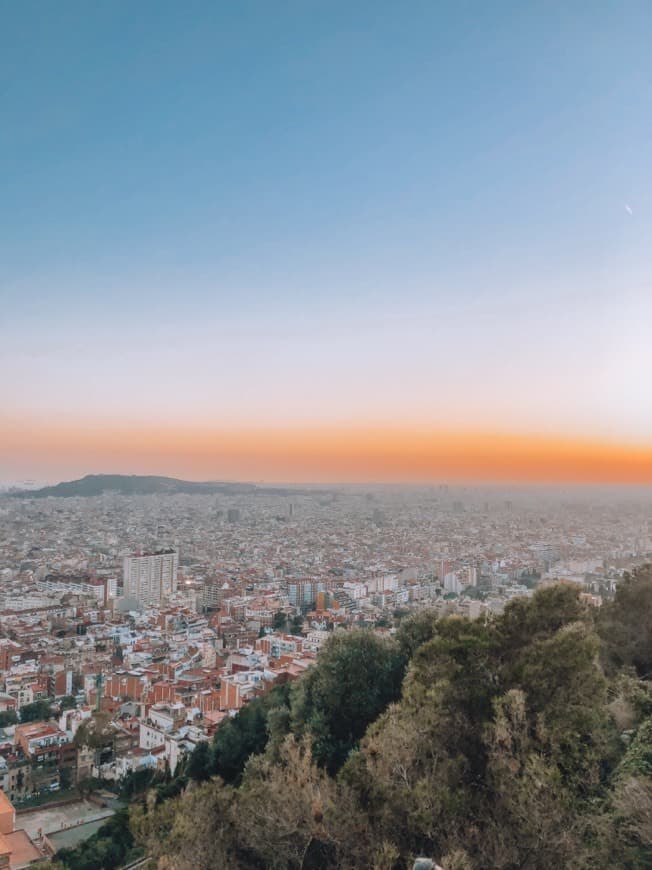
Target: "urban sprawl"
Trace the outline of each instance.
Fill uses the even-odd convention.
[[[635,496],[491,490],[439,486],[407,489],[379,488],[309,489],[241,495],[164,495],[26,499],[3,497],[0,506],[0,768],[0,866],[22,866],[52,852],[73,823],[29,808],[89,781],[116,782],[141,769],[173,772],[185,756],[255,697],[304,673],[332,632],[366,627],[382,633],[393,632],[407,614],[422,607],[482,620],[502,611],[507,601],[554,582],[577,584],[586,602],[597,607],[613,593],[623,573],[652,555],[652,529],[647,500]],[[83,828],[112,812],[110,802],[87,803],[73,826]],[[99,711],[111,738],[100,741],[78,739]]]

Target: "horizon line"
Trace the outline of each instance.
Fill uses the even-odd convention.
[[[86,468],[121,468],[105,474],[156,475],[197,482],[324,485],[407,484],[438,485],[456,483],[493,485],[534,484],[652,485],[652,444],[628,444],[614,439],[558,434],[485,431],[478,427],[457,428],[396,426],[221,428],[134,426],[76,426],[63,422],[35,425],[33,421],[12,424],[3,427],[0,437],[0,474],[6,479],[75,480],[87,474]]]

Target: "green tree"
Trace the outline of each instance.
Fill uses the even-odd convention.
[[[63,790],[67,790],[71,788],[73,782],[73,778],[72,771],[70,767],[60,767],[58,773],[59,771],[59,778],[60,788]]]
[[[413,614],[402,620],[396,635],[397,641],[402,652],[406,659],[410,659],[418,648],[434,636],[438,617],[435,609],[424,609]]]
[[[57,864],[68,870],[115,870],[141,854],[135,844],[129,824],[129,814],[127,809],[121,809],[112,816],[99,828],[97,832],[74,849],[61,849],[57,854]]]
[[[272,628],[276,631],[284,631],[286,627],[287,623],[287,616],[284,612],[279,610],[273,614],[272,623]]]
[[[477,848],[489,866],[528,866],[541,868],[583,866],[585,854],[583,843],[585,828],[581,815],[577,814],[573,792],[565,789],[560,770],[539,744],[536,733],[530,726],[526,697],[522,690],[514,689],[495,701],[495,721],[486,730],[488,760],[485,781],[492,794],[491,811],[485,810],[484,838]]]
[[[192,779],[199,782],[209,779],[211,775],[211,751],[208,741],[200,741],[197,745],[189,757],[185,772]]]
[[[218,728],[212,742],[210,768],[211,774],[217,774],[230,784],[239,784],[246,763],[250,756],[261,753],[267,745],[270,735],[268,720],[270,713],[274,714],[277,731],[284,719],[283,715],[277,715],[275,711],[287,710],[289,705],[289,687],[286,685],[275,688],[267,694],[252,700],[233,717],[225,720]]]
[[[115,733],[110,716],[104,712],[95,712],[88,718],[84,720],[76,731],[74,741],[77,747],[85,746],[96,750],[111,746],[114,738]]]
[[[236,829],[239,843],[245,844],[253,865],[278,870],[304,870],[335,866],[336,846],[329,832],[327,818],[335,802],[336,790],[334,782],[314,764],[308,741],[298,745],[291,735],[283,742],[278,759],[274,761],[263,755],[251,760],[247,766],[243,783],[237,799]]]
[[[414,651],[400,703],[393,706],[369,729],[359,752],[352,755],[341,773],[342,784],[352,791],[354,802],[372,830],[371,842],[383,840],[402,856],[425,854],[440,858],[462,850],[480,867],[514,867],[585,866],[587,832],[616,757],[616,737],[607,708],[606,684],[597,657],[598,642],[587,614],[573,589],[554,587],[508,606],[503,616],[486,623],[453,617],[437,621],[435,635]]]
[[[606,661],[612,670],[632,666],[641,678],[652,679],[652,566],[646,565],[623,578],[618,584],[614,600],[601,608],[598,620],[598,630],[603,641]]]
[[[0,728],[1,728],[18,723],[18,716],[15,710],[9,708],[8,710],[0,712]]]
[[[130,800],[145,793],[156,782],[156,773],[149,768],[142,767],[131,771],[123,777],[120,783],[120,787],[119,796],[123,799]]]
[[[232,789],[217,779],[188,789],[182,794],[156,806],[149,800],[144,807],[141,803],[131,808],[131,828],[137,842],[156,863],[159,870],[215,870],[219,868],[238,870],[256,866],[241,859],[235,829],[238,810]]]
[[[325,766],[332,774],[344,763],[350,751],[356,747],[367,727],[393,701],[398,700],[404,669],[403,658],[396,643],[363,630],[338,632],[329,639],[320,652],[317,662],[294,687],[292,702],[292,719],[294,734],[311,734],[313,755],[318,764]]]
[[[21,722],[47,721],[51,718],[52,712],[50,703],[44,700],[38,700],[30,704],[25,705],[20,708],[20,718]]]
[[[606,827],[604,834],[605,851],[604,866],[621,866],[629,868],[652,868],[652,716],[641,723],[632,738],[630,744],[613,777],[613,790],[609,797],[609,804],[604,816]]]

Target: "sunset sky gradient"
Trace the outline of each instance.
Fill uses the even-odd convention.
[[[27,1],[5,7],[0,33],[2,207],[0,215],[0,482],[32,478],[53,481],[93,472],[160,473],[192,478],[291,481],[482,480],[652,483],[652,5],[646,0],[569,4],[565,2],[341,2],[334,0],[100,3]]]

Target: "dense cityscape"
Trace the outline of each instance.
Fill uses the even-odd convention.
[[[86,782],[102,789],[140,770],[175,771],[202,741],[209,741],[226,718],[234,716],[247,702],[299,677],[314,664],[318,651],[332,633],[360,628],[391,636],[410,613],[424,609],[482,620],[502,612],[507,602],[558,582],[574,586],[588,605],[598,607],[612,598],[624,573],[652,557],[652,520],[644,491],[601,492],[451,487],[412,487],[321,488],[204,495],[170,494],[124,496],[110,491],[95,497],[42,498],[7,494],[0,502],[0,721],[0,788],[21,814],[21,849],[33,858],[80,841],[113,812],[110,798],[80,799],[76,790]],[[78,796],[62,819],[59,811],[27,810],[62,791]],[[104,714],[102,740],[88,739],[88,724],[96,713]],[[17,832],[7,831],[9,850]]]

